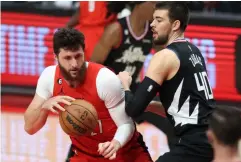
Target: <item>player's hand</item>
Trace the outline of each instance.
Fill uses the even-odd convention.
[[[131,76],[128,72],[124,71],[122,73],[121,71],[118,75],[118,76],[122,83],[123,87],[125,90],[129,90],[130,84],[131,86],[132,78]]]
[[[75,99],[69,96],[56,96],[54,97],[53,97],[45,101],[42,106],[43,109],[46,109],[54,113],[58,114],[58,111],[65,111],[65,110],[61,105],[60,107],[60,103],[63,104],[67,105],[71,105],[71,102],[75,100]]]
[[[100,143],[98,147],[99,147],[98,150],[99,154],[100,154],[106,158],[109,158],[109,160],[112,160],[116,158],[116,152],[121,148],[121,144],[116,140],[114,139],[110,142]]]

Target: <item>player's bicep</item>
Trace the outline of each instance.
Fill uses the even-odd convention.
[[[173,73],[180,65],[179,61],[176,55],[171,51],[167,49],[165,49],[155,54],[152,58],[149,65],[146,75],[148,77],[160,85],[162,84],[164,80],[168,80]]]
[[[108,108],[112,108],[117,105],[122,101],[124,100],[124,91],[121,82],[118,77],[117,75],[107,68],[102,68],[99,72],[97,76],[96,81],[97,91],[100,98],[102,100],[105,102],[105,106]]]
[[[119,42],[121,29],[119,24],[118,23],[114,23],[109,25],[105,28],[104,32],[99,41],[96,45],[93,52],[91,59],[91,61],[103,64],[106,59],[108,55],[112,48],[116,46]]]
[[[49,67],[48,67],[43,71],[38,80],[36,90],[36,94],[40,97],[46,100],[52,96],[54,82],[54,78],[55,70],[56,66],[51,66]]]
[[[122,86],[121,82],[117,76],[117,75],[113,73],[113,72],[106,68],[102,68],[98,74],[97,79],[97,91],[101,99],[104,101],[105,105],[109,112],[111,117],[117,126],[121,126],[120,125],[132,122],[131,118],[126,114],[125,109],[125,101],[124,94],[125,96],[124,90]]]

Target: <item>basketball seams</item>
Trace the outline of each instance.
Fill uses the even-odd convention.
[[[81,105],[77,104],[70,104],[73,105],[80,106],[81,107],[88,111],[94,118],[94,119],[98,121],[98,119],[96,119],[94,114],[89,110],[85,107]],[[95,109],[94,107],[93,109]]]
[[[83,125],[89,129],[92,130],[92,128],[84,124],[84,123],[79,120],[77,119],[79,118],[77,118],[73,115],[67,110],[66,110],[71,116]]]
[[[67,126],[64,121],[65,121],[62,115],[64,113],[61,113],[60,116],[63,124],[72,135],[77,134],[74,132],[71,131],[73,130],[70,130]]]

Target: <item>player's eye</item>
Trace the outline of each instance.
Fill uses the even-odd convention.
[[[76,54],[75,59],[79,59],[81,56],[82,55],[77,55]]]
[[[160,19],[156,19],[158,23],[162,22],[162,20]]]
[[[67,60],[70,60],[71,58],[72,57],[68,56],[64,58]]]

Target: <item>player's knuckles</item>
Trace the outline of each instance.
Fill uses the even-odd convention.
[[[106,150],[103,152],[103,156],[105,156],[109,154],[112,150],[111,149],[109,150],[110,149]]]
[[[99,149],[99,153],[102,154],[104,154],[102,153],[106,150],[105,149],[103,146]]]
[[[61,103],[63,103],[67,105],[71,105],[71,103],[65,99],[63,99],[62,98]]]
[[[105,155],[105,158],[109,158],[112,157],[115,152],[113,149],[112,151]]]
[[[75,98],[68,96],[64,96],[64,100],[65,99],[69,101],[74,101],[75,99]]]
[[[114,148],[111,146],[112,147],[108,147],[103,153],[103,156],[105,156],[111,152],[112,152]]]
[[[109,152],[113,149],[109,147],[107,148],[103,151],[103,155],[105,155],[109,153]]]

